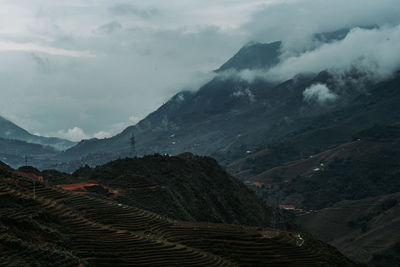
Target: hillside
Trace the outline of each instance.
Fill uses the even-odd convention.
[[[350,142],[304,159],[288,163],[271,169],[248,179],[253,182],[261,182],[267,185],[273,185],[273,188],[265,189],[265,195],[269,195],[268,202],[272,203],[278,201],[282,203],[290,202],[299,207],[310,209],[319,209],[327,207],[341,200],[359,199],[393,193],[400,191],[400,184],[398,178],[400,167],[398,160],[400,153],[400,125],[392,125],[388,126],[376,126],[356,134],[355,141]]]
[[[62,170],[71,172],[81,165],[87,163],[92,167],[110,160],[129,155],[129,140],[133,133],[136,138],[136,149],[139,155],[158,153],[175,155],[186,152],[214,157],[233,174],[243,179],[259,174],[273,167],[278,166],[286,162],[307,157],[352,140],[354,134],[375,124],[391,124],[399,121],[400,83],[399,74],[380,82],[373,81],[354,70],[346,74],[339,79],[334,74],[324,71],[319,73],[301,74],[281,83],[274,83],[261,79],[247,81],[234,76],[217,76],[194,92],[180,92],[136,125],[127,128],[119,134],[110,138],[85,140],[57,156],[57,161],[70,163],[69,167]],[[325,84],[336,96],[335,101],[320,102],[306,100],[304,96],[305,90],[317,84]],[[257,51],[260,44],[249,44],[243,50]],[[232,58],[241,57],[247,54],[242,51]],[[58,168],[58,166],[45,165],[40,168]],[[337,36],[343,36],[340,31]]]
[[[246,151],[252,151],[283,139],[290,133],[301,129],[313,123],[313,118],[329,111],[337,110],[347,103],[347,99],[326,107],[318,105],[309,105],[303,101],[303,91],[313,84],[323,81],[328,81],[332,79],[329,74],[323,72],[318,75],[300,76],[281,84],[277,85],[261,80],[250,83],[241,80],[216,78],[203,86],[196,92],[183,92],[178,94],[135,126],[129,127],[117,136],[104,140],[95,140],[82,142],[59,156],[60,160],[66,160],[98,154],[104,154],[105,158],[112,156],[116,158],[118,154],[124,156],[129,150],[129,138],[134,132],[137,142],[136,147],[139,155],[156,153],[173,155],[188,151],[196,154],[213,156],[223,163],[246,156]]]
[[[40,144],[40,145],[52,147],[53,149],[60,150],[64,150],[73,146],[75,143],[68,140],[52,137],[45,137],[34,135],[1,116],[0,117],[0,138],[7,139],[17,140],[22,141],[29,143]]]
[[[302,266],[355,266],[333,248],[304,234],[304,243],[300,246],[296,245],[296,233],[268,228],[252,228],[240,226],[206,223],[184,223],[165,218],[159,215],[139,209],[133,206],[120,204],[116,202],[98,198],[92,195],[77,193],[48,186],[40,182],[36,182],[34,195],[32,181],[13,174],[3,165],[0,180],[1,215],[0,220],[0,259],[3,265],[10,266],[38,265],[43,266],[169,266],[175,265],[190,266],[263,266],[267,265]]]
[[[310,213],[297,217],[296,220],[303,228],[322,240],[336,247],[343,253],[355,261],[360,261],[371,266],[400,266],[400,222],[399,218],[400,214],[400,193],[394,193],[377,197],[358,200],[347,200],[339,202],[328,208],[323,209],[315,213]]]
[[[370,86],[367,94],[362,94],[355,97],[350,105],[345,106],[332,112],[328,112],[311,118],[306,118],[302,122],[302,127],[295,131],[289,133],[280,141],[266,145],[255,151],[250,155],[246,155],[236,160],[231,161],[227,163],[227,168],[229,172],[244,179],[256,176],[274,167],[279,166],[291,161],[307,158],[324,151],[338,146],[344,143],[352,141],[359,132],[377,125],[388,125],[400,122],[400,107],[398,104],[400,101],[400,75],[398,72],[393,78]]]
[[[365,263],[369,266],[399,266],[398,249],[400,225],[398,220],[400,183],[399,177],[400,171],[399,159],[400,155],[400,124],[384,126],[375,126],[355,134],[352,142],[347,143],[301,160],[293,161],[266,171],[249,179],[250,183],[255,182],[261,186],[251,186],[269,205],[276,206],[280,205],[284,209],[298,209],[289,212],[294,216],[294,220],[312,234],[324,241],[333,245],[355,261]]]
[[[101,185],[91,191],[105,197],[113,197],[121,203],[141,208],[175,219],[189,221],[201,221],[258,226],[282,226],[282,220],[277,212],[267,207],[255,194],[229,174],[212,158],[195,156],[190,153],[186,153],[175,157],[156,155],[133,159],[129,158],[117,160],[95,168],[83,167],[79,169],[71,175],[65,174],[61,175],[56,172],[44,171],[40,173],[50,185],[63,185],[83,183],[89,183]],[[113,195],[112,191],[117,191],[118,195]]]

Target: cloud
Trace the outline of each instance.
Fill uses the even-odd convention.
[[[52,47],[38,45],[33,43],[18,43],[14,42],[0,41],[0,52],[3,51],[14,51],[35,52],[39,52],[48,54],[52,55],[72,57],[93,57],[93,55],[89,51],[85,51],[69,50]]]
[[[374,0],[337,0],[333,1],[323,0],[284,0],[272,5],[258,8],[248,22],[244,27],[254,40],[266,42],[271,42],[279,40],[283,41],[286,50],[292,52],[301,52],[309,48],[314,48],[314,44],[312,38],[315,33],[328,32],[334,31],[343,28],[353,28],[359,26],[375,25],[382,26],[386,25],[391,26],[400,24],[400,6],[398,0],[382,0],[378,1]]]
[[[30,53],[30,55],[34,62],[36,63],[37,67],[38,70],[43,73],[48,73],[52,71],[51,63],[50,62],[48,58],[44,57],[39,54],[35,53]]]
[[[84,130],[76,126],[72,128],[67,130],[60,130],[55,134],[56,136],[64,139],[68,139],[68,140],[77,142],[86,139],[95,138],[102,139],[111,137],[113,134],[109,132],[105,131],[100,131],[95,133],[91,136],[87,134],[86,134]]]
[[[107,33],[111,33],[122,29],[122,25],[117,21],[112,21],[112,22],[102,25],[98,28],[101,31]]]
[[[111,137],[112,135],[111,133],[103,131],[101,131],[96,133],[92,136],[95,138],[102,139]]]
[[[250,103],[254,103],[256,100],[254,95],[250,89],[248,88],[237,88],[235,92],[233,92],[232,96],[235,97],[239,98],[242,97],[247,97],[249,99]]]
[[[111,13],[115,15],[123,16],[127,16],[132,15],[141,17],[146,19],[158,14],[159,12],[158,8],[142,9],[137,7],[131,4],[127,3],[117,3],[119,4],[114,4],[110,9]]]
[[[142,118],[138,116],[133,115],[129,117],[129,122],[133,124],[135,124],[141,120]]]
[[[75,128],[68,129],[67,131],[63,130],[58,131],[57,136],[61,138],[67,139],[71,141],[78,141],[89,138],[82,129],[78,127],[73,127]]]
[[[389,77],[400,68],[400,51],[397,46],[400,42],[400,26],[384,27],[378,29],[373,29],[369,30],[365,29],[355,28],[343,40],[323,45],[314,50],[305,52],[297,56],[293,56],[286,59],[277,66],[267,71],[264,77],[269,80],[277,80],[281,81],[289,79],[300,73],[317,73],[324,70],[328,70],[333,73],[345,73],[355,69],[360,72],[368,74],[370,78],[377,80],[385,79]]]
[[[74,0],[37,0],[23,1],[3,0],[0,5],[0,42],[3,46],[0,55],[0,82],[2,86],[0,94],[0,113],[13,118],[16,123],[31,131],[49,135],[63,129],[84,128],[84,134],[89,137],[101,132],[115,134],[138,120],[127,120],[133,114],[138,118],[143,118],[180,90],[196,90],[215,75],[209,71],[216,69],[249,41],[271,42],[277,40],[284,40],[284,55],[281,65],[274,70],[279,79],[291,78],[294,73],[307,70],[316,71],[320,68],[334,65],[334,60],[344,61],[347,54],[333,53],[333,47],[316,45],[310,36],[316,32],[335,30],[342,27],[361,25],[387,25],[388,29],[400,23],[398,0],[339,0],[335,1],[307,0],[203,0],[176,0],[166,1],[156,0],[136,1],[122,0],[115,1],[103,0],[92,1]],[[394,42],[387,45],[382,40],[380,48],[388,47],[388,52],[380,51],[386,59],[382,69],[390,70],[396,62],[396,57],[390,57]],[[239,74],[247,80],[274,76],[261,70],[254,72],[246,70]],[[371,56],[364,59],[356,58],[360,65],[372,66],[376,60]],[[328,62],[317,62],[317,58],[325,54]],[[371,46],[378,44],[374,35]],[[365,37],[363,47],[370,41]],[[380,57],[375,50],[376,59]]]
[[[322,105],[328,102],[332,102],[336,100],[337,99],[337,95],[330,91],[326,84],[317,83],[312,85],[304,90],[303,93],[304,100],[308,102],[312,101],[316,101],[318,103]]]

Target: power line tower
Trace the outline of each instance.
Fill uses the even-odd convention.
[[[136,142],[135,137],[133,132],[132,132],[130,140],[130,153],[132,158],[136,157],[137,156],[136,147]]]

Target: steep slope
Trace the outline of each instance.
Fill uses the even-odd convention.
[[[134,132],[137,137],[138,154],[165,153],[175,154],[187,151],[199,153],[198,148],[203,151],[208,149],[199,147],[208,142],[210,138],[221,139],[217,128],[220,123],[225,120],[223,116],[230,112],[237,113],[242,108],[246,108],[254,99],[254,93],[247,83],[233,79],[222,80],[215,79],[202,86],[198,93],[190,92],[181,92],[174,96],[166,103],[137,125],[129,127],[120,134],[111,138],[103,140],[94,139],[82,141],[76,146],[61,154],[58,158],[62,161],[67,161],[91,158],[94,154],[101,155],[98,163],[104,163],[112,159],[127,156],[129,151],[129,139]],[[220,68],[220,70],[251,68],[253,64],[260,66],[267,66],[277,62],[280,42],[269,44],[250,44],[242,48],[239,52]],[[188,127],[198,130],[200,134],[192,137],[188,136],[189,140],[181,140],[177,143],[174,133],[170,132],[182,127]],[[202,126],[201,123],[208,120],[212,123],[215,130],[210,133],[206,132],[208,125]],[[264,87],[271,87],[270,83],[260,82],[255,86],[260,90]],[[225,122],[228,128],[232,118]],[[235,129],[243,125],[234,125]],[[186,131],[180,135],[189,135]],[[215,114],[215,118],[207,118]],[[190,125],[197,121],[198,125]],[[203,129],[196,129],[199,125]],[[175,127],[175,129],[167,130]]]
[[[335,246],[343,253],[355,261],[362,262],[371,266],[400,266],[400,219],[400,193],[396,193],[372,198],[368,198],[359,200],[347,200],[339,202],[328,208],[323,209],[315,213],[310,213],[297,217],[296,220],[303,228],[322,240]]]
[[[102,161],[97,164],[103,164],[111,160],[115,159],[119,157],[125,157],[129,155],[130,145],[129,147],[131,137],[133,132],[132,127],[129,127],[119,134],[110,138],[100,139],[94,138],[87,140],[81,140],[78,144],[67,150],[60,153],[57,158],[62,161],[78,160],[88,156],[88,155],[101,154]]]
[[[233,174],[238,174],[245,179],[249,175],[242,175],[243,171],[253,176],[288,161],[298,159],[305,155],[309,156],[351,140],[354,134],[377,123],[389,124],[400,121],[399,113],[400,91],[400,78],[398,74],[387,80],[377,83],[363,77],[364,82],[359,85],[357,78],[361,74],[352,72],[338,80],[336,76],[325,71],[318,74],[299,75],[281,84],[275,84],[262,80],[247,82],[234,77],[217,77],[203,86],[196,92],[180,92],[166,103],[139,123],[124,130],[120,135],[104,140],[91,140],[85,141],[61,154],[58,159],[62,161],[78,160],[74,166],[85,161],[92,165],[101,164],[115,158],[128,156],[129,150],[129,139],[133,133],[136,138],[136,149],[139,155],[157,153],[174,155],[187,151],[202,155],[211,155],[224,165],[228,165],[234,162],[234,168],[228,167]],[[325,84],[336,97],[335,101],[322,102],[306,100],[303,91],[317,84]],[[261,156],[247,161],[238,169],[235,161],[246,158],[250,154],[260,152]]]
[[[375,126],[355,134],[353,141],[301,160],[290,162],[266,171],[248,179],[264,186],[257,188],[252,186],[269,205],[293,205],[297,210],[293,215],[299,215],[295,219],[304,229],[341,250],[346,255],[356,261],[365,263],[369,266],[400,266],[400,259],[397,255],[400,242],[400,222],[398,218],[399,213],[400,171],[399,159],[400,155],[400,124],[385,126]]]
[[[273,186],[265,189],[270,204],[279,200],[280,203],[293,204],[298,207],[310,209],[320,209],[331,205],[339,201],[347,199],[359,199],[392,193],[400,191],[400,182],[398,178],[400,171],[400,165],[398,159],[400,155],[400,125],[391,125],[389,126],[376,126],[357,134],[354,141],[298,161],[290,162],[282,166],[273,168],[249,179]]]
[[[185,266],[267,266],[356,266],[331,247],[304,234],[304,243],[300,246],[296,244],[296,233],[266,228],[252,228],[220,224],[200,223],[182,223],[130,206],[120,204],[90,196],[57,189],[36,181],[35,194],[32,190],[32,181],[9,174],[2,174],[0,180],[0,248],[0,261],[6,266],[36,265],[45,266],[170,266],[178,265]]]
[[[282,218],[274,210],[267,208],[261,200],[251,191],[224,170],[213,158],[193,156],[190,152],[174,157],[157,155],[117,160],[95,168],[85,167],[78,170],[72,175],[59,175],[45,171],[41,173],[47,182],[54,185],[63,185],[64,188],[68,188],[68,184],[75,184],[80,189],[79,183],[98,184],[96,192],[105,197],[113,197],[121,203],[136,206],[175,219],[191,221],[203,221],[234,224],[261,226],[273,226],[277,227],[283,225]],[[118,191],[116,195],[111,192]]]
[[[60,155],[60,159],[71,159],[78,155],[85,157],[91,154],[104,154],[105,158],[119,155],[126,155],[129,148],[129,138],[133,132],[136,137],[137,143],[136,147],[139,154],[161,153],[176,154],[186,151],[204,155],[212,155],[222,162],[228,162],[246,155],[246,151],[252,151],[281,139],[290,133],[312,124],[312,119],[329,111],[337,110],[347,104],[357,92],[337,91],[338,94],[346,94],[350,97],[344,97],[336,102],[322,106],[317,104],[309,104],[304,101],[303,91],[311,85],[322,82],[332,84],[332,90],[336,91],[333,77],[324,71],[318,75],[299,76],[282,84],[276,85],[260,80],[249,83],[241,80],[216,78],[211,81],[194,93],[189,92],[179,93],[164,105],[136,125],[127,129],[118,136],[105,140],[96,140],[82,143]]]
[[[228,70],[236,70],[238,71],[246,69],[268,69],[274,66],[279,63],[279,59],[281,46],[281,42],[276,42],[265,44],[252,42],[243,47],[231,58],[218,69],[217,72],[220,72]]]
[[[352,100],[351,104],[340,109],[301,121],[303,125],[299,130],[291,132],[279,142],[266,145],[266,148],[261,149],[236,161],[232,161],[227,168],[231,173],[244,179],[255,176],[274,167],[284,164],[291,161],[309,157],[328,149],[333,148],[346,142],[350,142],[361,131],[377,125],[386,125],[400,122],[400,86],[400,75],[398,72],[393,78],[373,85],[369,85],[368,93],[359,95]]]
[[[28,143],[33,143],[51,147],[58,150],[63,150],[72,147],[75,143],[68,140],[52,137],[45,137],[34,135],[1,116],[0,117],[0,138],[17,140],[24,141]]]

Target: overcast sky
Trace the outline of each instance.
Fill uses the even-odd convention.
[[[393,38],[399,37],[400,5],[397,0],[200,0],[119,0],[0,0],[0,114],[33,133],[48,136],[58,136],[76,140],[93,137],[105,137],[120,132],[125,127],[133,124],[154,110],[175,93],[183,89],[195,90],[210,77],[210,71],[219,67],[243,45],[250,41],[270,42],[283,39],[289,61],[298,65],[281,65],[279,71],[292,75],[292,66],[302,66],[303,58],[296,55],[296,51],[302,50],[310,45],[310,36],[314,33],[361,25],[382,25]],[[356,32],[363,42],[370,37],[382,45],[382,34],[369,37]],[[324,47],[321,55],[331,53],[332,48]],[[318,58],[318,54],[310,57]]]

